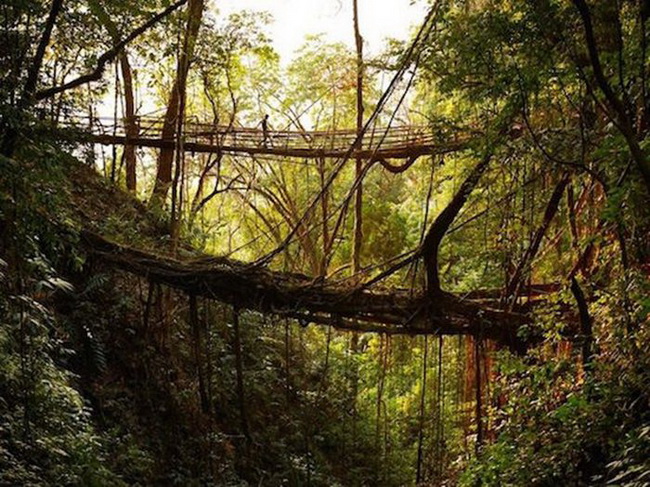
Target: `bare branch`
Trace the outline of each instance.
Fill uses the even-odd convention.
[[[34,59],[28,71],[28,74],[23,93],[21,103],[27,104],[36,88],[38,77],[46,49],[50,42],[52,32],[64,0],[53,0],[43,33],[39,42]]]
[[[100,80],[107,65],[117,57],[125,46],[169,15],[174,12],[187,3],[187,0],[180,0],[153,17],[107,51],[98,58],[97,65],[93,71],[62,85],[53,87],[43,90],[37,92],[34,97],[37,100],[42,100],[90,82]]]
[[[608,104],[615,114],[618,119],[620,130],[626,141],[631,154],[636,163],[643,178],[648,192],[650,192],[650,163],[644,154],[641,148],[635,132],[633,123],[629,117],[623,102],[619,99],[609,83],[604,73],[600,59],[597,46],[590,12],[586,0],[572,0],[578,10],[584,27],[587,47],[592,67],[596,81]]]

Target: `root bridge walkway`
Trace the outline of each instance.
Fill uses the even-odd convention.
[[[341,158],[347,156],[369,160],[410,159],[425,155],[442,154],[460,150],[467,146],[470,136],[450,132],[434,131],[428,126],[402,126],[387,128],[375,128],[368,131],[354,150],[348,154],[357,137],[356,130],[309,131],[287,130],[264,130],[260,127],[253,128],[216,125],[204,122],[189,121],[183,125],[182,143],[184,151],[196,153],[223,153],[306,158]],[[136,120],[136,131],[122,121],[116,122],[112,119],[80,119],[67,121],[63,127],[76,129],[82,140],[105,145],[133,145],[138,147],[173,148],[179,144],[176,138],[168,139],[163,138],[163,120],[155,118],[140,118]]]

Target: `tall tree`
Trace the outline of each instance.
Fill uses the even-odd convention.
[[[127,141],[137,139],[139,132],[138,122],[136,118],[134,85],[133,84],[133,75],[127,51],[124,49],[118,54],[118,59],[122,76],[124,93],[124,119]],[[118,43],[120,39],[119,30],[101,2],[96,0],[89,1],[90,9],[106,29],[111,37],[114,45]],[[124,161],[126,169],[126,182],[128,190],[135,192],[137,183],[136,170],[136,145],[126,144],[124,147]]]
[[[187,80],[197,38],[202,21],[205,4],[205,0],[188,0],[187,20],[184,37],[178,59],[176,77],[169,95],[162,131],[162,139],[169,141],[181,136],[178,132],[180,122],[184,114],[184,108],[186,97]],[[161,148],[158,160],[156,179],[152,197],[152,203],[159,206],[163,204],[171,186],[172,180],[172,170],[175,152],[175,147]]]
[[[358,4],[357,0],[353,0],[353,18],[356,53],[356,69],[357,73],[356,82],[356,105],[357,109],[356,118],[356,128],[358,136],[361,132],[363,127],[363,76],[364,72],[363,57],[363,39],[360,33],[359,21]],[[355,193],[354,216],[354,230],[352,260],[353,273],[357,273],[361,267],[361,252],[363,236],[363,214],[362,210],[363,194],[363,187],[360,181]],[[355,163],[355,177],[360,178],[362,174],[362,168],[363,162],[361,158],[357,157]]]

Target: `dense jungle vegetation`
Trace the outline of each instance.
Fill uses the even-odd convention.
[[[352,48],[313,33],[291,60],[281,58],[267,32],[274,18],[261,10],[221,15],[219,0],[1,0],[0,15],[0,486],[250,485],[255,486],[650,486],[650,73],[649,0],[422,0],[426,13],[405,42],[390,40],[379,54],[366,52],[356,0],[348,24]],[[366,8],[395,9],[390,0]]]

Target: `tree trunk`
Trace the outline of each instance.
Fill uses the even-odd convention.
[[[135,112],[135,101],[132,72],[127,53],[123,51],[119,58],[124,86],[125,108],[125,126],[127,142],[131,140],[136,140],[139,136],[139,127]],[[124,147],[124,158],[126,169],[126,184],[129,191],[135,193],[137,188],[136,161],[136,146],[128,143]]]
[[[439,247],[444,236],[470,195],[477,185],[482,175],[487,168],[492,157],[491,153],[483,158],[472,170],[450,202],[441,212],[431,226],[422,244],[422,253],[425,263],[427,279],[427,290],[429,294],[435,295],[441,292],[441,287],[438,268],[438,257]]]
[[[582,352],[583,366],[585,373],[588,373],[591,367],[592,347],[593,338],[591,317],[588,308],[587,302],[583,292],[576,278],[572,276],[571,281],[571,291],[575,298],[578,308],[580,320],[580,325],[581,331],[580,336],[582,343]]]
[[[62,8],[63,0],[53,0],[50,9],[36,52],[31,64],[28,69],[26,81],[18,105],[20,111],[24,110],[31,105],[33,97],[37,87],[39,74],[41,69],[46,50],[50,42],[53,29],[56,23],[57,18]],[[6,124],[3,119],[0,128],[2,137],[0,149],[0,153],[6,157],[11,158],[15,150],[16,144],[18,137],[18,131],[15,124]]]
[[[356,50],[357,64],[356,109],[356,123],[357,135],[360,136],[363,128],[363,40],[360,34],[358,10],[357,0],[353,0],[353,18]],[[363,188],[362,183],[360,180],[355,193],[354,222],[354,231],[352,261],[352,271],[354,275],[361,269],[361,253],[363,236],[362,221],[362,210]],[[358,179],[362,176],[362,166],[363,162],[361,158],[357,156],[355,164],[355,178]],[[360,147],[362,143],[360,137]]]
[[[181,107],[185,98],[188,73],[202,19],[205,0],[189,0],[188,6],[187,23],[183,44],[178,61],[176,78],[171,91],[163,123],[161,140],[166,141],[171,141],[182,134],[177,134],[178,119],[184,115],[181,111]],[[152,204],[162,207],[172,183],[172,169],[175,151],[175,146],[161,148],[158,160],[156,179],[152,197]]]
[[[650,194],[650,162],[642,150],[635,130],[634,123],[628,114],[625,104],[615,93],[605,75],[600,59],[589,8],[585,0],[573,0],[582,20],[585,33],[586,44],[597,85],[604,96],[608,107],[617,123],[617,127],[625,139],[632,157],[644,181],[649,196]]]
[[[511,308],[516,300],[516,299],[525,276],[540,247],[542,241],[554,217],[558,210],[564,191],[568,184],[570,179],[569,175],[565,174],[555,188],[548,203],[541,223],[533,237],[529,247],[524,254],[507,285],[506,290],[506,300]]]
[[[137,120],[135,114],[135,100],[132,71],[127,52],[123,50],[119,53],[118,58],[124,84],[125,111],[124,116],[125,130],[127,142],[124,146],[124,160],[126,167],[126,181],[128,191],[136,192],[136,146],[127,143],[128,141],[137,139],[139,135],[139,129]],[[89,4],[90,9],[107,30],[112,40],[114,46],[120,42],[120,35],[117,27],[100,2],[96,0],[92,0]]]

